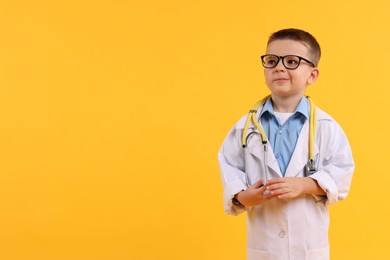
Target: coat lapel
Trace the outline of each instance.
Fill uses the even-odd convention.
[[[298,138],[297,143],[292,156],[291,158],[285,174],[285,177],[295,177],[301,173],[304,168],[307,164],[309,159],[309,124],[307,119],[305,123],[303,126],[300,134]],[[315,143],[314,148],[314,156],[318,155],[319,150],[317,145]]]
[[[256,129],[255,133],[248,142],[248,148],[249,152],[259,159],[263,164],[264,162],[264,147],[260,139],[260,134],[258,130]],[[268,166],[272,171],[277,173],[279,177],[283,177],[282,176],[279,166],[275,157],[271,146],[269,142],[267,144],[267,162]],[[269,176],[270,179],[273,176]]]

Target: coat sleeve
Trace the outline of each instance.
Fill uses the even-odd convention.
[[[355,167],[350,146],[345,134],[339,125],[334,121],[326,121],[318,134],[319,147],[323,146],[324,148],[319,150],[324,153],[319,164],[319,170],[310,177],[316,180],[321,188],[326,192],[325,200],[325,204],[328,206],[346,198],[350,188],[353,172]]]
[[[246,182],[245,167],[244,150],[241,145],[241,134],[242,130],[233,128],[228,134],[225,139],[218,153],[218,158],[223,187],[224,189],[223,195],[224,205],[224,209],[227,214],[233,215],[237,215],[241,213],[250,208],[242,205],[234,205],[231,201],[234,195],[247,188]]]

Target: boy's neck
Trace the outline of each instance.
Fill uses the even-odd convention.
[[[272,96],[272,100],[273,108],[275,112],[287,113],[291,113],[295,112],[296,109],[302,97],[302,96],[282,98],[284,97],[276,97]]]

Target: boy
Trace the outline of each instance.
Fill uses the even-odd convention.
[[[245,211],[247,212],[247,259],[278,259],[282,260],[293,259],[329,259],[328,227],[329,221],[327,206],[345,198],[349,190],[354,168],[354,164],[350,147],[344,132],[334,119],[318,108],[310,109],[310,102],[304,95],[306,88],[317,80],[319,71],[317,67],[321,53],[319,44],[311,34],[298,29],[285,29],[275,32],[270,36],[267,46],[266,55],[261,56],[266,84],[271,92],[270,97],[254,112],[257,120],[263,127],[266,136],[262,136],[254,123],[250,124],[247,134],[243,137],[247,116],[245,116],[234,126],[225,139],[218,155],[224,189],[224,207],[228,214],[237,215]],[[309,132],[313,132],[309,126],[310,112],[317,115],[314,121],[315,132],[312,169],[308,170],[309,150]],[[246,149],[242,142],[246,142]]]

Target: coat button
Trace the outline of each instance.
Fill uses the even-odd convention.
[[[282,230],[279,234],[280,239],[281,238],[284,238],[285,234],[284,230],[283,232]]]

